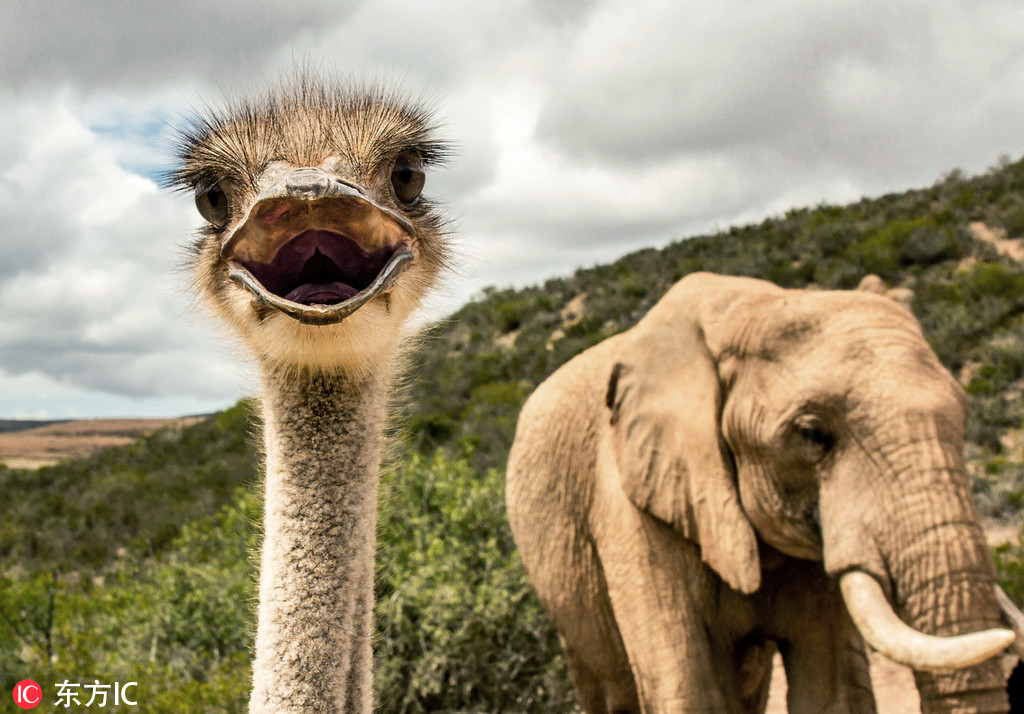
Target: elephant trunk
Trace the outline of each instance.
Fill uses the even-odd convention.
[[[1008,706],[1001,663],[996,655],[1016,640],[1006,628],[996,599],[994,569],[979,519],[970,499],[965,470],[956,439],[918,438],[903,438],[904,449],[878,446],[875,452],[885,456],[874,463],[883,469],[862,471],[861,493],[867,496],[852,509],[837,508],[839,482],[822,488],[822,519],[826,569],[839,577],[845,601],[865,640],[881,652],[914,668],[923,712],[1007,712]]]
[[[889,530],[882,528],[879,541],[890,578],[892,604],[900,619],[919,633],[952,640],[963,651],[960,663],[953,656],[944,668],[941,661],[922,662],[936,667],[913,666],[923,712],[1004,712],[1008,710],[1003,671],[997,655],[1016,640],[1012,632],[1006,630],[995,596],[995,580],[991,557],[969,495],[961,461],[949,459],[944,470],[945,480],[933,475],[916,484],[904,480],[903,505],[909,509],[889,515]]]
[[[926,714],[933,712],[1008,712],[1005,677],[999,657],[994,656],[973,666],[942,672],[915,671],[915,679],[920,694],[922,711]],[[980,622],[976,617],[968,615],[957,621],[950,620],[935,628],[936,632],[947,635],[976,631],[980,628],[1001,624],[997,614],[996,618],[986,617]],[[977,607],[989,611],[989,607]]]

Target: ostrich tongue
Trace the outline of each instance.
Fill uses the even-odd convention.
[[[283,245],[269,264],[252,261],[239,261],[269,292],[289,301],[306,305],[339,303],[349,299],[369,287],[382,272],[396,251],[394,247],[384,248],[368,253],[353,240],[332,231],[311,229],[303,232]]]

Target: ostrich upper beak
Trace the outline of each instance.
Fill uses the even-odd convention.
[[[275,309],[306,324],[336,324],[374,298],[389,291],[402,269],[413,259],[414,227],[405,217],[371,200],[361,188],[314,167],[295,168],[258,196],[243,221],[223,240],[221,255],[228,265],[228,277],[250,292],[259,305]]]

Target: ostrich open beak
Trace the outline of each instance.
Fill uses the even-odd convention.
[[[228,268],[228,277],[252,294],[256,303],[281,312],[306,324],[325,325],[339,322],[370,301],[389,292],[400,272],[415,258],[412,247],[415,230],[407,218],[371,200],[361,188],[315,167],[294,169],[258,197],[238,227],[225,238],[220,253]]]

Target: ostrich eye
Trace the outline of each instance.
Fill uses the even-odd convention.
[[[420,166],[418,161],[406,160],[399,160],[392,169],[391,182],[395,195],[400,202],[409,206],[414,205],[420,197],[425,181],[425,175]]]
[[[226,225],[230,216],[230,207],[227,195],[218,183],[212,184],[199,184],[196,189],[195,200],[196,206],[200,214],[211,224],[218,227]]]

